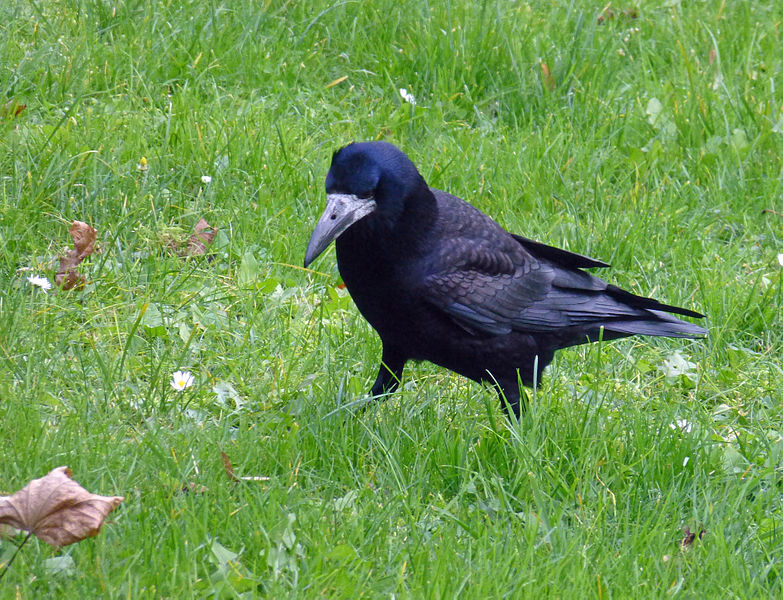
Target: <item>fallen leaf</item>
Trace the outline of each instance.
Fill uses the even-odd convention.
[[[211,244],[218,230],[207,223],[205,219],[201,218],[196,225],[193,233],[188,240],[186,248],[181,254],[183,256],[196,256],[203,255],[207,252],[207,247]]]
[[[221,458],[227,475],[230,480],[235,482],[240,480],[235,474],[232,465],[228,456],[224,451],[221,451]]]
[[[0,109],[0,117],[5,118],[11,118],[19,116],[21,112],[25,110],[26,104],[19,103],[15,100],[11,99],[3,105]]]
[[[85,258],[94,252],[97,230],[82,221],[73,221],[69,232],[74,242],[74,248],[68,251],[60,259],[60,264],[54,282],[64,290],[68,290],[82,285],[86,279],[75,269]]]
[[[684,536],[681,542],[681,548],[685,549],[691,546],[695,540],[697,536],[700,541],[703,537],[706,531],[701,527],[698,533],[694,532],[691,532],[689,527],[686,526],[683,531],[684,531]]]
[[[235,474],[232,465],[228,456],[225,452],[221,451],[221,458],[227,475],[230,480],[234,482],[245,481],[267,481],[271,478],[262,476],[250,476],[240,477]]]
[[[549,91],[553,91],[555,88],[555,82],[554,78],[545,62],[541,62],[540,64],[543,77],[543,81],[545,86]]]
[[[109,497],[92,494],[71,479],[72,473],[67,467],[63,466],[53,470],[44,477],[32,481],[19,491],[0,501],[0,523],[30,532],[45,542],[56,547],[68,545],[98,534],[107,515],[125,499],[119,496]]]

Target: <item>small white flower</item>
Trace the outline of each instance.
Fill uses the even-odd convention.
[[[28,282],[33,285],[41,288],[45,292],[53,287],[49,280],[45,277],[34,275],[27,277]]]
[[[211,176],[207,175],[202,175],[201,178],[202,183],[207,184],[211,183],[212,179]]]
[[[416,105],[416,100],[412,93],[408,92],[407,88],[399,88],[399,92],[403,100],[408,103],[414,106]]]
[[[172,375],[171,387],[178,391],[183,391],[187,388],[193,385],[194,381],[194,376],[188,371],[175,371]]]
[[[783,253],[779,253],[777,256],[777,259],[780,266],[783,267]]]
[[[693,426],[690,422],[685,419],[677,419],[674,423],[670,423],[670,429],[678,430],[683,433],[691,433]]]
[[[682,466],[684,467],[688,464],[689,460],[689,456],[686,456],[683,461]]]

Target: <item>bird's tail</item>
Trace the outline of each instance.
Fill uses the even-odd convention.
[[[692,323],[681,320],[659,310],[646,309],[655,318],[643,319],[620,319],[616,321],[610,321],[604,324],[604,331],[619,334],[621,338],[626,335],[641,335],[684,338],[691,338],[704,336],[708,331],[704,328]]]

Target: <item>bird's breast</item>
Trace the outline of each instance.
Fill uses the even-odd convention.
[[[339,243],[342,239],[338,239],[337,250],[338,267],[342,278],[355,304],[363,316],[383,338],[398,334],[410,334],[408,329],[413,327],[423,308],[423,302],[415,291],[416,266],[412,264],[403,264],[368,249],[362,252]]]

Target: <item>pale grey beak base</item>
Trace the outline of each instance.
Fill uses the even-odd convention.
[[[307,247],[304,263],[305,268],[310,265],[328,246],[334,240],[352,225],[375,210],[376,202],[371,199],[362,199],[352,194],[328,194],[326,207],[314,229]]]

